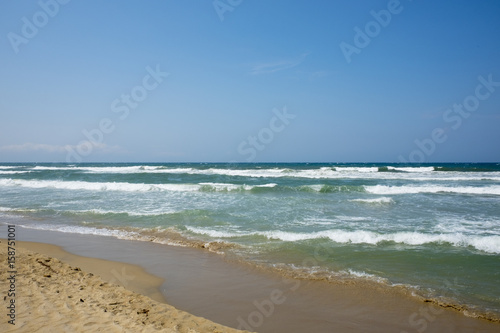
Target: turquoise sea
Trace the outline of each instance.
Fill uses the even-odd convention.
[[[25,228],[51,230],[62,237],[66,233],[91,234],[185,246],[203,247],[232,259],[250,262],[306,278],[336,281],[365,281],[391,287],[403,288],[416,295],[464,307],[466,314],[500,318],[500,164],[305,164],[188,164],[18,164],[2,163],[0,167],[0,223],[18,225]]]

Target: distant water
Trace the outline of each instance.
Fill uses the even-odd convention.
[[[500,164],[437,164],[433,165],[371,164],[36,164],[1,164],[0,169],[0,221],[32,228],[69,233],[93,234],[174,244],[204,247],[226,254],[230,257],[270,266],[312,278],[371,280],[381,284],[402,286],[416,294],[454,304],[466,305],[470,312],[500,315]]]

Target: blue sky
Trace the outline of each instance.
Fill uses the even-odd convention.
[[[305,162],[500,162],[500,1],[432,1],[428,0],[374,1],[237,0],[129,1],[68,0],[12,1],[0,0],[0,162],[71,162]]]

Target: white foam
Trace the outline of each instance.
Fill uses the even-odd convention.
[[[278,240],[288,242],[294,242],[315,239],[329,239],[334,242],[344,244],[369,244],[376,245],[384,241],[415,246],[433,243],[448,243],[457,247],[466,247],[471,246],[479,250],[490,253],[500,253],[500,236],[470,236],[459,233],[439,234],[426,234],[418,232],[399,232],[387,234],[382,234],[370,231],[361,230],[357,231],[333,230],[328,230],[309,233],[290,232],[278,230],[268,231],[246,232],[238,232],[220,231],[207,228],[186,227],[191,231],[195,233],[207,235],[216,238],[228,238],[248,236],[263,236],[271,240]]]
[[[209,187],[215,190],[222,191],[231,190],[235,190],[240,188],[245,189],[249,189],[253,188],[251,186],[222,183],[216,183],[209,182],[205,183],[198,184],[205,187]]]
[[[392,198],[388,197],[379,197],[381,198],[367,199],[353,199],[349,201],[354,202],[356,202],[372,204],[389,204],[394,203],[394,200]]]
[[[434,167],[397,167],[387,166],[388,170],[401,171],[411,173],[425,173],[434,172]]]
[[[374,173],[378,172],[379,168],[377,167],[337,167],[334,169],[338,172],[349,172],[368,173]]]
[[[31,180],[9,179],[0,179],[0,186],[19,186],[29,188],[48,188],[72,190],[110,191],[144,192],[149,191],[165,189],[166,190],[171,190],[194,191],[199,188],[195,185],[176,185],[156,184],[158,185],[146,184],[120,183],[110,182],[105,183],[97,182],[71,181],[41,180]]]
[[[306,226],[315,225],[332,225],[338,223],[338,221],[334,219],[322,218],[307,218],[302,221],[294,221],[293,224],[298,225],[308,225]]]
[[[0,174],[19,174],[28,173],[32,171],[8,171],[0,170]]]
[[[204,169],[188,167],[175,167],[139,165],[140,166],[89,167],[67,166],[54,167],[42,166],[36,166],[31,169],[38,171],[49,170],[69,170],[82,171],[88,173],[147,173],[184,174],[235,176],[257,178],[280,178],[285,177],[319,179],[400,179],[428,181],[429,180],[496,180],[500,181],[500,172],[456,172],[452,171],[440,172],[434,172],[434,167],[401,167],[387,166],[387,170],[402,171],[404,172],[378,172],[379,167],[345,167],[341,166],[331,167],[322,167],[315,169],[288,169],[284,168],[250,169],[212,168]]]
[[[155,216],[167,214],[172,214],[181,212],[181,210],[168,209],[164,209],[160,208],[161,209],[140,209],[131,211],[127,210],[107,210],[101,209],[79,210],[70,210],[65,212],[77,214],[94,214],[98,215],[115,214],[125,214],[129,216]]]
[[[54,231],[66,233],[84,234],[89,235],[106,236],[110,236],[122,239],[132,239],[138,235],[137,233],[133,232],[128,232],[103,228],[86,227],[78,226],[74,226],[60,225],[62,226],[55,225],[40,224],[36,225],[22,225],[22,227],[30,229],[41,230]]]
[[[369,280],[375,281],[381,283],[388,283],[388,280],[384,278],[377,276],[373,274],[367,273],[363,271],[357,271],[350,269],[346,270],[348,271],[341,271],[341,273],[347,274],[354,277]]]
[[[336,218],[341,221],[355,221],[353,222],[360,221],[365,221],[369,219],[365,217],[351,216],[337,216]]]
[[[410,194],[425,193],[441,193],[439,192],[447,193],[470,194],[495,195],[500,195],[500,186],[496,185],[484,187],[458,187],[434,185],[416,186],[394,186],[377,185],[373,186],[365,186],[365,190],[370,193],[384,195]]]
[[[387,168],[405,172],[378,172],[378,167],[338,167],[334,169],[327,167],[323,167],[318,169],[297,170],[285,169],[217,169],[215,168],[203,170],[197,169],[187,169],[179,170],[179,172],[192,174],[237,176],[259,178],[281,178],[285,177],[313,179],[385,179],[396,180],[400,179],[420,181],[447,180],[500,180],[500,172],[434,172],[432,167],[405,168],[389,167]],[[174,172],[171,170],[165,170],[165,172]]]
[[[435,225],[433,229],[438,232],[447,232],[462,233],[478,235],[484,236],[495,235],[500,235],[500,219],[489,218],[491,219],[478,218],[474,220],[466,219],[461,216],[455,216],[451,216],[443,217],[438,218],[439,223]]]
[[[146,173],[167,173],[167,169],[159,167],[153,166],[128,166],[126,167],[83,167],[78,169],[91,173]]]
[[[228,238],[239,237],[251,235],[254,233],[242,233],[244,232],[238,233],[234,232],[222,231],[205,228],[199,228],[190,226],[186,226],[186,229],[194,233],[199,234],[206,235],[215,238]]]
[[[275,183],[252,186],[248,185],[229,184],[217,183],[183,184],[153,184],[113,182],[95,182],[73,181],[43,180],[2,179],[0,179],[0,186],[17,186],[29,188],[49,188],[71,190],[109,191],[141,192],[156,191],[194,192],[202,190],[209,186],[215,191],[251,190],[255,187],[273,187],[277,185]]]
[[[484,237],[474,237],[469,241],[470,245],[474,247],[479,250],[489,253],[493,253],[500,254],[500,236],[488,236]]]
[[[4,207],[0,207],[0,212],[36,212],[40,211],[36,209],[22,208],[14,208]]]
[[[303,188],[308,188],[314,191],[319,192],[323,189],[324,185],[320,184],[315,184],[313,185],[304,185]]]
[[[268,183],[270,184],[256,185],[253,187],[264,188],[273,188],[277,186],[279,184],[273,183]]]
[[[31,169],[37,171],[54,171],[65,170],[84,171],[88,173],[167,173],[170,171],[162,167],[152,166],[133,166],[111,167],[89,167],[67,166],[54,167],[40,166],[36,166]],[[191,170],[190,168],[185,170]],[[175,170],[176,169],[170,169]]]
[[[52,167],[40,166],[36,166],[32,168],[32,170],[41,171],[47,170],[51,171],[64,170],[77,170],[81,168],[73,167]]]

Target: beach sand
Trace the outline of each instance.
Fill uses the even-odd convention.
[[[237,330],[229,328],[179,310],[165,303],[159,289],[163,280],[145,272],[142,268],[133,265],[72,255],[53,245],[34,243],[16,242],[15,283],[15,307],[16,311],[15,326],[8,323],[7,311],[11,297],[6,297],[10,282],[8,280],[11,275],[4,268],[8,267],[6,251],[0,251],[2,310],[1,332],[182,332],[237,332]],[[2,240],[0,245],[6,248],[6,241]],[[63,257],[65,262],[55,258],[54,256]],[[127,276],[134,276],[134,279],[126,279]],[[126,284],[127,290],[119,284]],[[50,256],[38,252],[48,253]]]

